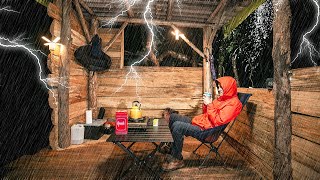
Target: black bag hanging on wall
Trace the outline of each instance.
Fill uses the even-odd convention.
[[[101,38],[97,35],[95,35],[92,39],[90,43],[90,44],[83,46],[79,47],[74,53],[75,58],[77,62],[81,64],[82,66],[90,71],[103,71],[109,69],[111,65],[111,58],[101,50],[101,42],[102,42]]]

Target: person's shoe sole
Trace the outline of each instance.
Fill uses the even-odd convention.
[[[162,170],[166,172],[168,172],[176,170],[184,167],[185,166],[184,162],[181,166],[173,167],[175,168],[167,169],[162,167]]]

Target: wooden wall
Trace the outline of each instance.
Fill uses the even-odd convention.
[[[98,90],[97,95],[98,107],[106,107],[106,117],[115,117],[115,112],[118,110],[129,110],[132,105],[132,101],[139,100],[142,105],[143,116],[152,116],[161,117],[161,112],[164,108],[169,107],[177,109],[183,114],[187,114],[191,115],[195,113],[195,111],[201,110],[202,78],[202,68],[163,67],[135,67],[140,77],[140,80],[136,82],[135,80],[129,78],[124,85],[126,75],[129,71],[130,66],[123,69],[113,69],[103,73],[98,73]],[[140,98],[136,95],[136,84],[138,88],[137,92]],[[121,87],[122,84],[124,84],[122,88],[116,93],[117,89]]]
[[[293,113],[292,116],[292,159],[293,175],[295,179],[320,179],[320,67],[312,67],[310,68],[296,69],[292,71],[291,86],[291,92],[292,104],[291,108]]]
[[[311,68],[299,69],[293,70],[291,81],[292,111],[292,157],[293,179],[320,179],[320,120],[320,67],[313,67]],[[240,88],[237,91],[253,94],[247,105],[238,117],[233,128],[230,131],[230,137],[226,140],[234,146],[238,151],[246,159],[248,164],[254,168],[261,176],[267,179],[272,179],[274,136],[274,98],[271,90],[264,89]]]
[[[247,105],[243,109],[229,133],[231,138],[228,138],[227,141],[232,144],[235,149],[246,159],[248,164],[254,168],[261,176],[267,179],[272,179],[273,156],[274,140],[274,124],[273,120],[274,114],[274,100],[273,96],[272,91],[265,89],[243,88],[238,88],[238,92],[250,93],[252,94]]]
[[[75,10],[71,10],[71,34],[72,42],[70,56],[70,65],[69,88],[68,86],[69,94],[69,125],[80,122],[85,122],[85,112],[88,107],[88,71],[77,63],[73,55],[75,50],[79,47],[87,44],[82,28]],[[50,54],[48,60],[48,66],[52,74],[48,77],[55,79],[56,83],[50,81],[49,83],[53,88],[54,96],[50,92],[49,102],[53,110],[52,115],[52,121],[54,125],[54,128],[51,133],[50,138],[50,145],[55,149],[59,146],[57,145],[58,135],[58,109],[56,100],[58,96],[57,89],[57,82],[63,83],[63,79],[59,79],[59,72],[60,60],[59,51]],[[124,32],[122,32],[112,45],[106,52],[112,59],[112,64],[111,69],[118,69],[123,66],[124,54]],[[50,28],[50,32],[52,35],[52,39],[60,36],[61,26],[61,9],[53,3],[50,3],[47,9],[49,16],[53,18],[53,21]],[[102,40],[102,46],[104,47],[114,35],[117,33],[118,29],[99,29],[98,33]],[[87,26],[90,23],[86,22]]]
[[[69,88],[68,86],[69,94],[69,126],[76,122],[85,122],[85,112],[87,108],[87,97],[88,75],[87,71],[76,62],[73,55],[75,49],[86,44],[86,42],[80,23],[74,10],[72,10],[71,15],[71,32],[72,42],[70,56],[70,65]],[[53,38],[56,37],[60,37],[61,23],[61,10],[54,4],[50,3],[48,7],[48,15],[53,18],[53,21],[50,28],[50,32]],[[52,120],[54,127],[51,133],[50,138],[50,146],[54,149],[58,147],[57,143],[58,129],[58,111],[56,101],[50,92],[49,102],[53,110],[52,115]],[[52,74],[49,75],[49,77],[54,78],[55,82],[63,83],[65,79],[61,78],[59,80],[59,71],[60,61],[59,52],[51,53],[48,59],[48,66]],[[57,100],[57,83],[50,83],[50,85],[53,85],[53,90]]]

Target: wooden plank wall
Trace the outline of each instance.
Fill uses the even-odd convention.
[[[86,44],[85,36],[84,38],[83,34],[84,34],[79,21],[77,17],[76,13],[73,9],[71,12],[71,34],[72,42],[70,55],[71,53],[69,84],[69,124],[71,125],[77,122],[85,122],[85,111],[87,108],[87,93],[88,79],[88,75],[87,71],[76,62],[73,56],[75,49]],[[52,23],[50,27],[50,32],[53,37],[60,37],[61,23],[61,10],[54,4],[50,3],[47,10],[49,16],[53,18]],[[52,116],[52,120],[54,127],[50,136],[50,144],[54,149],[57,145],[57,127],[58,123],[57,116],[57,106],[52,105],[51,108],[53,109]],[[48,66],[51,71],[50,77],[55,78],[61,83],[63,83],[63,79],[58,79],[59,73],[56,66],[60,64],[56,62],[60,60],[58,56],[51,54],[48,60]],[[50,104],[54,104],[54,98],[50,94],[49,100]]]
[[[291,85],[292,107],[292,157],[293,179],[320,179],[320,113],[320,67],[313,67],[311,68],[297,69],[292,71]],[[267,179],[272,179],[273,156],[274,140],[274,98],[271,90],[246,88],[238,88],[238,91],[253,94],[248,103],[239,116],[235,124],[230,131],[230,138],[227,138],[227,141],[232,144],[247,161],[249,165],[253,167],[261,176]]]
[[[181,114],[192,115],[201,109],[202,79],[202,68],[195,68],[191,67],[186,68],[178,67],[135,67],[141,80],[136,81],[130,77],[124,85],[126,75],[129,71],[129,66],[122,69],[113,69],[103,73],[98,73],[98,90],[97,95],[98,107],[106,107],[106,117],[115,117],[115,112],[118,110],[130,110],[133,100],[140,100],[143,116],[150,116],[161,117],[161,113],[164,108],[169,107],[179,110]],[[124,84],[120,90],[116,92],[119,87]],[[138,87],[136,92],[136,86]]]
[[[273,121],[274,115],[274,100],[273,96],[272,91],[265,89],[243,88],[238,88],[238,92],[251,93],[252,95],[247,104],[243,109],[229,133],[230,137],[227,141],[232,144],[235,149],[247,160],[248,164],[254,168],[261,176],[272,180],[273,155],[274,139],[274,125]]]
[[[320,66],[316,67],[312,67],[292,70],[291,87],[292,106],[291,107],[293,113],[292,116],[292,159],[293,175],[295,179],[320,179]]]

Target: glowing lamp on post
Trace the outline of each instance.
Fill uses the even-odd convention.
[[[60,37],[55,38],[53,41],[52,41],[47,38],[43,36],[42,35],[42,39],[43,39],[48,43],[43,44],[46,46],[49,46],[49,50],[52,52],[53,50],[53,54],[57,55],[60,53],[58,53],[60,49],[59,46],[62,44],[58,43],[57,43],[60,39]]]
[[[179,37],[180,35],[178,30],[172,31],[172,34],[175,35],[175,39],[178,40],[179,40]]]

